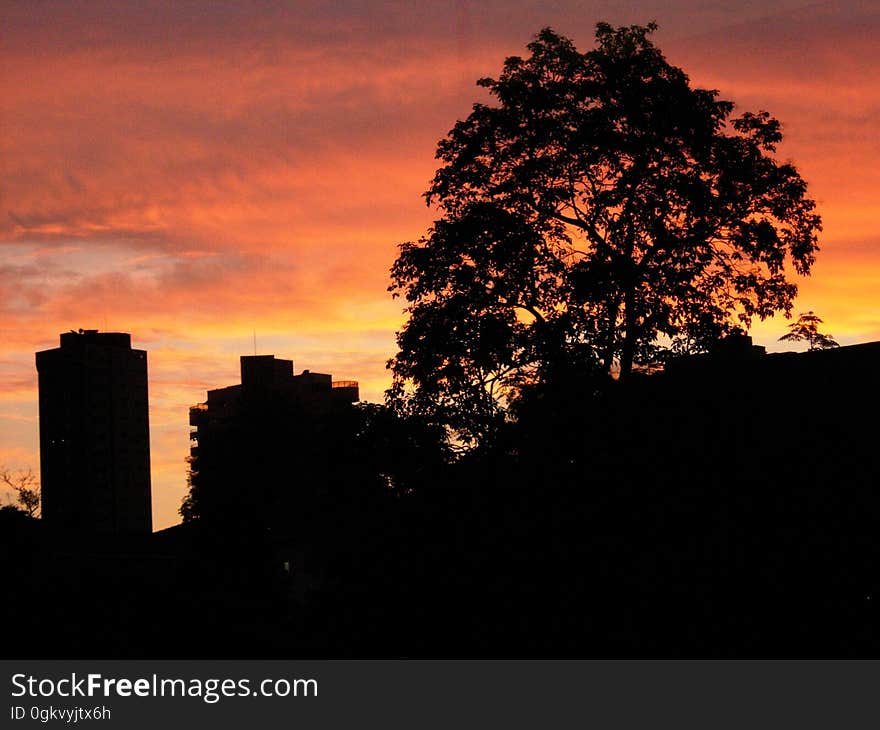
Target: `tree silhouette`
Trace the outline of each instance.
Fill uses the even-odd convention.
[[[635,364],[652,360],[662,339],[677,348],[702,349],[729,330],[780,310],[789,313],[797,287],[784,275],[787,260],[798,274],[807,274],[814,260],[821,221],[795,167],[772,157],[782,137],[779,122],[764,111],[732,117],[733,103],[719,99],[717,91],[692,88],[684,71],[669,64],[648,37],[657,26],[614,27],[599,23],[596,49],[581,54],[567,38],[545,28],[529,46],[529,58],[508,57],[499,78],[479,80],[498,104],[480,104],[437,145],[440,166],[425,196],[442,214],[422,240],[403,244],[393,268],[390,291],[407,299],[409,320],[398,334],[399,353],[389,364],[396,379],[390,395],[400,400],[408,394],[414,409],[430,409],[479,439],[474,423],[498,422],[509,394],[523,378],[535,378],[562,358],[598,363],[607,374],[618,363],[621,379],[629,378]]]
[[[39,484],[36,476],[30,468],[16,473],[5,467],[0,467],[0,481],[16,492],[16,498],[20,509],[30,517],[35,517],[39,515],[41,498]]]
[[[789,325],[790,332],[778,339],[782,341],[808,341],[810,351],[837,347],[840,345],[832,337],[818,332],[818,325],[824,321],[812,311],[800,315],[797,321]]]

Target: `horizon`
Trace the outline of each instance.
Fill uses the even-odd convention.
[[[78,328],[131,333],[133,347],[148,352],[154,530],[174,525],[186,485],[190,406],[204,401],[206,391],[238,383],[239,356],[257,351],[293,360],[296,367],[360,382],[363,400],[378,402],[390,381],[384,362],[395,353],[394,333],[404,321],[403,306],[386,292],[397,243],[420,238],[436,216],[421,197],[435,169],[436,142],[486,94],[474,84],[482,76],[497,76],[507,55],[520,55],[540,27],[551,26],[584,50],[592,47],[595,22],[660,24],[654,40],[672,64],[682,67],[696,87],[716,88],[741,111],[766,109],[782,122],[785,138],[776,157],[792,160],[808,183],[825,225],[811,277],[794,277],[801,289],[792,316],[812,309],[841,346],[880,340],[880,250],[875,239],[880,153],[872,122],[880,94],[871,81],[880,64],[880,13],[841,2],[739,2],[735,8],[690,10],[687,2],[637,2],[621,13],[610,2],[562,3],[543,11],[526,4],[460,2],[400,6],[395,14],[377,4],[245,12],[233,2],[182,8],[171,2],[5,6],[0,15],[8,32],[5,44],[2,157],[6,214],[0,227],[4,256],[0,321],[6,344],[0,363],[0,466],[39,468],[35,352],[57,347],[59,333]],[[771,352],[803,350],[779,340],[791,321],[778,315],[750,329],[754,342]]]

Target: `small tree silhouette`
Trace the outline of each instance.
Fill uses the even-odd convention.
[[[810,350],[827,349],[840,346],[830,335],[823,334],[818,331],[818,325],[824,321],[811,310],[806,313],[801,314],[796,322],[789,325],[790,332],[778,339],[782,341],[808,341]]]
[[[19,508],[32,518],[39,515],[41,498],[39,484],[36,476],[30,468],[16,473],[5,467],[0,467],[0,481],[16,492]]]

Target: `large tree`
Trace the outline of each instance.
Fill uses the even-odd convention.
[[[499,78],[479,80],[496,103],[480,104],[439,143],[437,157],[442,162],[425,196],[442,214],[424,239],[402,245],[392,272],[391,291],[408,299],[409,320],[398,334],[399,353],[391,362],[397,395],[411,386],[416,406],[434,410],[478,439],[480,429],[471,422],[490,423],[518,382],[593,359],[606,374],[618,367],[621,379],[628,378],[636,363],[650,361],[659,347],[698,351],[725,333],[782,310],[788,316],[797,290],[788,273],[807,274],[814,260],[821,222],[797,168],[774,157],[781,138],[780,123],[765,111],[732,116],[734,105],[711,90],[692,88],[685,72],[669,63],[649,38],[656,25],[615,28],[602,22],[597,27],[596,48],[581,54],[567,38],[545,28],[529,46],[529,58],[509,57]]]

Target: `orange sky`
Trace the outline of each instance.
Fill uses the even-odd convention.
[[[808,3],[791,0],[696,2],[681,0],[615,2],[411,1],[261,3],[229,2],[26,1],[0,4],[0,203],[0,465],[39,466],[35,351],[57,346],[59,332],[82,327],[132,332],[134,346],[149,351],[155,527],[173,525],[184,488],[188,441],[187,406],[204,399],[206,389],[238,382],[238,355],[252,352],[254,329],[259,352],[293,358],[297,366],[361,381],[362,398],[378,401],[389,380],[383,365],[391,355],[401,307],[384,290],[397,243],[419,237],[433,217],[420,198],[433,172],[435,144],[483,93],[473,85],[479,76],[496,75],[506,54],[520,54],[539,27],[550,25],[585,49],[592,44],[594,22],[661,23],[655,41],[698,85],[717,88],[743,110],[767,109],[783,121],[786,138],[779,154],[796,162],[826,222],[814,275],[803,282],[795,311],[816,310],[841,344],[880,339],[880,248],[877,235],[880,181],[880,12],[875,2]],[[786,323],[778,318],[754,327],[754,340],[775,350]]]

